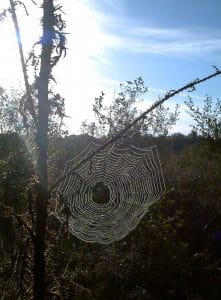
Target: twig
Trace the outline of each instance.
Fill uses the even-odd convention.
[[[31,238],[32,238],[33,241],[34,237],[34,234],[32,230],[23,219],[22,217],[13,212],[12,214],[17,220],[20,224],[24,226],[29,233]]]
[[[74,171],[73,169],[69,172],[68,172],[56,180],[52,185],[49,190],[49,195],[56,187],[56,186],[69,176],[75,173],[75,170],[81,166],[93,157],[98,153],[111,144],[115,142],[119,139],[130,129],[141,120],[145,118],[147,114],[148,114],[156,108],[164,103],[164,102],[187,89],[191,89],[193,90],[195,86],[210,79],[219,75],[221,75],[221,71],[217,68],[216,68],[214,73],[200,79],[196,79],[193,81],[187,84],[176,90],[172,90],[167,92],[161,99],[157,101],[148,109],[144,112],[138,117],[130,124],[112,138],[98,148],[87,157],[75,166]]]
[[[15,4],[13,0],[10,0],[10,4],[11,8],[12,18],[14,25],[16,34],[17,42],[19,50],[20,57],[22,68],[24,80],[28,101],[30,105],[30,112],[33,118],[35,125],[36,127],[37,125],[37,118],[33,102],[31,95],[30,86],[28,80],[27,72],[26,67],[24,56],[23,48],[22,44],[20,31],[19,27],[16,13],[15,8]]]

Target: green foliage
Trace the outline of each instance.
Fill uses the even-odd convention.
[[[178,120],[179,114],[179,107],[178,103],[175,107],[175,108],[174,112],[171,112],[169,108],[162,105],[159,106],[148,115],[143,125],[142,132],[146,134],[148,133],[154,136],[158,136],[163,135],[165,136],[168,135],[170,129],[175,125],[177,120]]]
[[[113,101],[109,106],[104,103],[105,97],[104,99],[105,94],[102,92],[100,97],[95,98],[95,102],[93,105],[93,110],[95,117],[95,121],[90,123],[84,121],[81,128],[83,133],[86,133],[92,136],[101,137],[107,136],[108,137],[112,136],[119,132],[132,122],[141,112],[138,110],[137,105],[142,101],[141,96],[147,92],[147,88],[144,83],[143,79],[140,77],[132,81],[129,81],[125,84],[120,84],[120,91],[114,95]],[[144,119],[134,126],[134,128],[128,132],[128,135],[132,135],[138,133],[147,134],[151,134],[155,136],[163,135],[167,135],[169,130],[176,122],[179,115],[178,110],[178,106],[176,106],[174,112],[170,112],[169,108],[167,108],[162,105]]]
[[[1,176],[0,181],[1,188],[4,193],[2,200],[6,205],[19,208],[24,207],[24,199],[23,199],[27,181],[30,177],[33,171],[32,168],[32,164],[29,156],[28,151],[24,142],[17,134],[13,133],[9,134],[0,135],[0,172]]]
[[[48,222],[46,261],[47,267],[48,297],[56,299],[93,299],[100,300],[123,299],[148,299],[152,300],[171,299],[220,299],[221,291],[220,271],[221,265],[220,242],[213,237],[221,228],[220,216],[221,212],[221,189],[220,185],[221,171],[221,155],[217,148],[215,153],[212,148],[208,149],[202,139],[192,134],[188,136],[176,135],[166,137],[134,136],[133,145],[142,146],[154,143],[158,144],[166,183],[167,191],[160,201],[153,206],[137,228],[124,240],[109,246],[83,243],[69,233],[67,228],[58,222],[51,213]],[[32,266],[32,249],[29,232],[21,221],[22,219],[31,229],[31,220],[28,212],[26,191],[27,185],[32,175],[32,168],[23,142],[16,134],[1,135],[0,145],[1,181],[4,186],[1,199],[0,230],[0,256],[1,260],[0,273],[0,287],[8,297],[16,299],[20,286],[25,290],[23,299],[29,299],[32,280],[30,273]],[[49,173],[54,178],[61,174],[65,161],[70,159],[87,145],[93,139],[87,135],[52,138],[53,145],[50,164],[56,171]],[[53,210],[53,200],[49,206]],[[20,222],[16,215],[21,217]],[[11,259],[15,264],[10,264]]]
[[[34,126],[33,121],[28,108],[27,95],[21,91],[17,90],[13,90],[7,91],[0,87],[0,133],[11,133],[15,132],[21,134],[29,133],[34,130]],[[66,117],[65,112],[64,98],[58,93],[55,93],[51,90],[49,93],[49,136],[63,136],[67,134],[67,129],[65,128],[64,119]],[[32,95],[33,99],[37,99],[37,93],[33,86],[32,91]],[[35,100],[35,109],[37,112],[37,105]]]
[[[189,110],[189,113],[195,122],[195,123],[196,124],[192,125],[194,131],[198,132],[201,135],[206,138],[210,138],[216,140],[221,138],[221,102],[219,98],[215,101],[210,97],[207,96],[204,101],[204,104],[202,108],[200,108],[196,105],[191,97],[189,97],[188,101],[185,102]]]
[[[83,243],[69,233],[68,228],[59,224],[52,214],[49,220],[47,263],[48,267],[48,278],[52,295],[57,295],[58,299],[94,299],[99,300],[124,299],[148,299],[152,300],[171,299],[220,299],[221,291],[220,271],[221,267],[220,242],[214,239],[214,234],[221,229],[220,215],[221,211],[221,189],[219,184],[221,176],[221,156],[219,152],[210,153],[203,140],[192,133],[188,137],[178,134],[167,137],[155,137],[145,136],[134,136],[133,144],[140,146],[155,143],[159,143],[161,161],[168,190],[159,202],[150,208],[149,212],[137,228],[122,241],[109,246]],[[57,161],[60,167],[66,159],[70,159],[72,154],[80,151],[91,140],[87,135],[68,137],[58,143],[65,157]]]
[[[50,91],[49,96],[49,136],[63,136],[67,135],[68,132],[65,126],[64,119],[66,117],[65,112],[65,102],[63,97],[58,93],[53,93],[53,91]]]
[[[16,299],[25,295],[30,294],[31,278],[30,274],[31,260],[31,245],[30,232],[26,229],[31,227],[31,218],[29,213],[31,208],[27,193],[33,172],[33,165],[24,141],[15,133],[9,134],[0,134],[0,141],[0,222],[0,288],[3,299]]]
[[[221,171],[220,143],[208,147],[207,138],[199,136],[194,132],[187,136],[180,134],[175,134],[171,136],[160,136],[142,135],[138,133],[133,136],[131,143],[139,147],[157,144],[159,151],[167,187],[167,191],[160,201],[150,208],[149,212],[137,228],[122,241],[109,246],[82,243],[70,234],[67,227],[58,223],[53,214],[49,214],[47,238],[47,249],[46,254],[48,298],[57,299],[87,299],[106,300],[117,299],[122,300],[148,299],[152,300],[171,299],[185,299],[189,300],[198,299],[220,299],[221,289],[220,271],[221,267],[221,243],[216,237],[221,228],[221,189],[220,185]],[[0,187],[0,288],[3,292],[6,299],[15,299],[22,295],[23,299],[29,299],[31,295],[31,288],[33,281],[31,274],[33,254],[31,234],[32,230],[32,216],[31,204],[28,200],[28,191],[32,190],[32,197],[36,196],[32,185],[33,179],[33,166],[24,142],[15,134],[0,135],[0,170],[1,174]],[[87,135],[63,137],[55,134],[50,138],[49,159],[50,167],[49,171],[50,183],[62,173],[65,161],[69,160],[86,146],[93,138]],[[48,207],[53,210],[53,198]],[[54,106],[55,112],[58,107]]]
[[[18,92],[14,90],[12,90],[8,92],[1,87],[0,88],[0,133],[6,133],[15,132],[19,133],[23,131],[23,127],[22,120],[21,116],[19,112],[19,104],[21,97],[21,93]]]

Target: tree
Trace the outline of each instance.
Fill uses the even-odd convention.
[[[43,0],[42,8],[43,12],[42,25],[43,32],[40,40],[37,44],[41,46],[40,55],[36,55],[33,50],[30,55],[35,72],[34,82],[31,86],[28,81],[27,70],[24,58],[20,33],[15,8],[17,4],[22,4],[22,2],[10,0],[10,10],[15,27],[25,85],[26,93],[23,98],[23,109],[22,113],[24,124],[27,130],[30,127],[35,136],[36,148],[36,174],[37,178],[36,182],[35,195],[33,194],[33,200],[35,199],[34,227],[33,240],[34,247],[33,266],[33,274],[34,278],[33,295],[34,299],[45,299],[46,295],[45,258],[45,239],[48,201],[49,197],[48,190],[48,138],[50,122],[50,113],[56,111],[60,116],[64,116],[62,111],[63,101],[59,95],[54,95],[54,101],[50,101],[49,97],[50,92],[49,84],[53,78],[52,73],[52,69],[57,63],[60,58],[66,52],[65,43],[65,36],[63,30],[65,27],[65,23],[62,18],[61,13],[61,7],[59,4],[55,5],[53,0]]]
[[[45,244],[47,212],[49,198],[48,179],[48,152],[50,111],[59,110],[57,106],[50,102],[49,96],[50,92],[50,85],[52,77],[52,69],[59,59],[65,50],[65,40],[63,31],[64,25],[61,17],[59,13],[61,6],[55,6],[53,0],[43,0],[43,18],[42,22],[43,28],[43,34],[38,44],[41,45],[41,55],[37,57],[33,54],[32,56],[37,58],[37,70],[34,85],[27,85],[28,89],[23,102],[24,103],[23,118],[28,111],[28,118],[25,122],[26,128],[30,127],[36,135],[36,154],[37,158],[35,180],[35,185],[31,195],[31,200],[35,205],[34,214],[30,213],[34,220],[33,224],[33,228],[29,228],[19,215],[15,216],[21,224],[21,228],[25,228],[30,233],[34,246],[34,284],[33,293],[34,299],[45,299],[47,296],[46,286],[45,255],[46,242]],[[163,253],[161,245],[171,246],[176,248],[174,243],[167,238],[172,238],[173,226],[170,226],[165,240],[164,229],[157,232],[155,240],[157,245],[157,253]],[[69,259],[65,267],[62,259],[63,253],[55,246],[55,240],[48,252],[53,248],[60,252],[60,261],[56,265],[60,286],[64,296],[65,292],[62,286],[69,265]],[[219,72],[201,80],[189,84],[176,91],[169,92],[162,100],[154,105],[144,114],[138,120],[142,120],[144,116],[158,105],[171,97],[187,88],[199,83],[219,74]],[[149,261],[151,261],[153,266],[155,261],[159,262],[158,256],[153,260],[146,260],[147,251],[143,251],[144,256],[141,256],[140,262],[133,261],[133,265],[138,266],[137,270],[142,272],[135,275],[143,275],[142,269],[143,261],[146,265],[146,274],[153,274],[151,268],[149,268]],[[76,260],[72,261],[70,276],[66,276],[71,291],[68,295],[68,298],[72,297],[73,293],[77,284],[73,284],[73,280],[78,272],[81,279],[84,274],[80,274],[79,269],[76,268]],[[127,114],[122,123],[121,117],[116,117],[116,122],[107,128],[110,136],[113,132],[118,132],[117,128],[121,129],[127,122]],[[129,82],[129,88],[124,91],[129,94],[129,99],[133,100],[136,95],[136,91],[140,92],[135,82],[135,90],[131,89],[131,83]],[[119,278],[124,278],[124,270],[128,270],[128,264],[123,261],[121,255],[117,265],[120,269],[124,263],[124,269]],[[114,276],[119,274],[118,268],[106,279],[110,282],[108,291],[111,290]],[[119,103],[123,107],[127,107],[127,103],[123,95],[119,95],[119,102],[116,106],[116,110]],[[150,249],[150,259],[152,258],[152,250],[147,237],[146,242],[147,249]],[[162,257],[162,261],[166,263],[166,269],[169,270],[167,257]],[[122,242],[122,249],[121,254],[129,247]],[[92,258],[93,254],[88,251],[89,262],[93,262]],[[133,279],[130,274],[136,274],[132,271],[128,273],[131,284]],[[107,260],[108,253],[104,257],[104,261],[108,261],[108,267],[112,262]],[[85,273],[88,277],[88,265],[86,260]],[[60,266],[64,267],[64,273],[60,274]],[[170,222],[174,220],[173,215],[167,220]],[[22,258],[25,258],[27,252],[22,252]],[[150,224],[150,231],[152,231],[154,224]],[[167,276],[163,276],[163,282],[167,280]],[[12,11],[15,5],[11,0]],[[176,254],[176,251],[168,251],[169,253]],[[171,255],[172,259],[176,259],[176,255]],[[95,277],[90,279],[93,285]],[[156,285],[154,290],[158,290],[158,285]],[[158,244],[158,237],[162,243]],[[95,264],[89,266],[93,269]],[[85,262],[80,257],[79,261]],[[145,286],[147,286],[147,280],[145,280]],[[88,297],[92,298],[89,292]],[[50,234],[54,238],[56,235]],[[132,257],[134,260],[134,255],[132,252]],[[164,271],[160,267],[159,271]],[[100,277],[103,281],[102,273]],[[124,283],[124,287],[129,285]],[[133,108],[132,104],[128,107]],[[101,117],[101,126],[103,121]],[[8,166],[5,163],[3,167]],[[25,76],[25,68],[23,70]],[[120,112],[124,112],[123,108]],[[158,217],[162,220],[162,216]],[[128,262],[131,260],[129,256]],[[15,2],[20,4],[20,1]],[[57,256],[54,260],[57,261]],[[135,296],[137,298],[137,291]],[[138,239],[135,244],[137,245]]]
[[[142,78],[138,76],[138,78],[120,85],[120,91],[114,95],[113,101],[109,106],[104,103],[105,97],[104,99],[105,94],[102,92],[100,96],[95,98],[95,101],[93,105],[93,110],[95,117],[95,121],[90,123],[85,120],[82,124],[81,129],[83,133],[87,133],[93,136],[100,137],[105,136],[110,137],[124,129],[127,125],[132,123],[137,116],[142,113],[138,110],[137,106],[142,101],[141,96],[147,92],[148,88],[146,87]],[[170,109],[162,104],[163,105],[158,106],[155,111],[151,111],[149,115],[137,124],[127,133],[130,135],[136,133],[147,134],[151,134],[155,136],[163,135],[167,135],[169,130],[176,122],[179,116],[178,105],[176,105],[174,112],[170,112]]]
[[[217,140],[221,138],[221,100],[219,99],[218,98],[215,102],[211,97],[207,96],[205,98],[203,107],[201,108],[195,104],[192,98],[190,96],[188,99],[185,103],[187,106],[189,110],[188,112],[195,122],[195,124],[191,125],[194,131],[198,132],[202,137]]]
[[[17,90],[12,90],[8,92],[0,86],[0,133],[4,133],[17,132],[19,133],[23,131],[24,127],[23,126],[22,118],[19,112],[19,106],[20,100],[22,96],[21,92],[15,91]]]

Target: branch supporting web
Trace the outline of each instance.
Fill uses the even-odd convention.
[[[60,185],[59,192],[61,196],[56,206],[55,215],[61,222],[66,223],[70,232],[82,240],[88,242],[95,242],[103,244],[109,244],[115,241],[123,239],[128,233],[136,227],[148,210],[149,206],[159,199],[164,189],[164,180],[156,145],[145,149],[140,149],[130,145],[126,148],[118,148],[113,145],[105,148],[83,164],[78,163],[84,160],[101,146],[91,142],[81,153],[66,163],[65,172],[69,174]]]

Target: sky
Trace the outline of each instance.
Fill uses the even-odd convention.
[[[108,99],[112,99],[114,92],[118,89],[119,84],[142,76],[149,90],[143,97],[142,109],[146,109],[168,90],[175,89],[180,87],[196,78],[204,76],[214,71],[212,64],[221,69],[221,20],[220,16],[221,6],[221,0],[187,0],[183,1],[167,0],[60,0],[65,13],[64,18],[67,23],[67,55],[54,70],[55,77],[58,83],[56,89],[66,98],[66,113],[69,117],[67,123],[70,134],[79,132],[81,123],[86,119],[92,120],[92,105],[95,97],[104,91]],[[0,39],[4,41],[0,48],[0,85],[6,87],[23,85],[22,76],[13,28],[10,18],[0,23]],[[39,24],[41,9],[33,7],[31,0],[25,0],[29,11],[28,17],[20,7],[18,11],[18,16],[21,30],[25,54],[38,39],[41,33]],[[217,77],[201,85],[191,95],[198,106],[202,106],[204,97],[208,95],[215,99],[221,96],[221,77]],[[184,102],[187,98],[187,94],[183,94],[168,101],[166,105],[173,108],[176,103],[180,104],[181,115],[177,125],[173,128],[173,132],[189,133],[191,129],[189,125],[193,123],[188,116]],[[0,9],[8,7],[9,0],[1,0]]]

